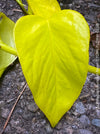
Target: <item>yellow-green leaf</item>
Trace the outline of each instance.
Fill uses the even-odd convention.
[[[33,14],[33,12],[30,6],[28,6],[28,10],[29,14]]]
[[[57,1],[58,0],[27,0],[27,1],[29,5],[33,11],[34,14],[45,17],[49,17],[55,12],[57,12],[61,10],[59,5]]]
[[[5,70],[5,67],[4,69],[0,70],[0,78]]]
[[[14,32],[15,36],[16,47],[18,52],[19,59],[22,67],[23,72],[34,97],[36,103],[42,111],[43,111],[53,127],[56,125],[61,118],[71,107],[79,95],[85,82],[87,76],[88,68],[89,55],[88,51],[89,47],[89,37],[90,39],[89,29],[88,25],[83,16],[79,13],[75,11],[69,10],[63,10],[53,15],[51,18],[47,19],[37,16],[30,15],[22,18],[17,21]]]
[[[8,45],[9,45],[9,46],[14,48],[15,47],[13,35],[13,31],[15,23],[12,21],[2,13],[0,11],[0,43],[2,43],[2,42]],[[3,50],[0,49],[0,78],[2,74],[6,68],[7,67],[17,58],[15,56],[3,51]]]

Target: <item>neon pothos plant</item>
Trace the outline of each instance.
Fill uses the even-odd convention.
[[[20,18],[15,24],[2,13],[0,13],[1,20],[0,21],[0,40],[1,38],[0,45],[0,75],[6,67],[14,61],[16,57],[12,55],[17,55],[19,59],[21,66],[27,82],[33,95],[35,102],[44,113],[51,123],[52,127],[54,127],[65,113],[71,108],[73,104],[80,94],[81,91],[86,79],[88,71],[100,75],[100,69],[92,66],[88,65],[89,61],[89,46],[90,34],[89,27],[86,21],[83,16],[79,13],[75,11],[71,10],[61,10],[59,5],[56,0],[27,0],[29,6],[27,12],[25,9],[23,4],[21,0],[15,0],[18,2],[25,13],[30,14]],[[14,44],[16,45],[16,49],[14,49]],[[12,38],[14,34],[14,39]]]

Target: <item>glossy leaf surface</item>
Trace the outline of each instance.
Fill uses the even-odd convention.
[[[15,27],[15,40],[19,58],[22,68],[24,74],[31,90],[36,103],[39,107],[45,114],[51,123],[52,126],[54,127],[65,113],[69,110],[79,95],[84,84],[87,76],[88,67],[89,53],[88,55],[89,41],[90,36],[89,33],[89,29],[88,25],[83,16],[79,13],[75,11],[69,10],[63,10],[53,15],[51,18],[47,19],[34,15],[30,15],[19,19]]]
[[[61,10],[59,5],[57,1],[58,0],[27,0],[27,1],[29,5],[33,11],[34,14],[44,17],[49,17],[54,13]]]
[[[2,42],[14,48],[15,47],[13,35],[13,30],[15,23],[12,21],[2,13],[0,11],[0,44]],[[3,51],[3,50],[0,49],[0,78],[2,74],[7,66],[8,66],[17,58],[15,56]]]
[[[1,77],[5,69],[5,68],[1,70],[0,71],[0,77]]]

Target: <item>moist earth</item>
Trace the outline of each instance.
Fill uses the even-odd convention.
[[[27,87],[16,106],[9,122],[4,132],[4,134],[100,134],[100,81],[100,77],[94,74],[91,74],[89,72],[85,83],[81,93],[79,97],[76,101],[72,107],[62,118],[59,122],[57,126],[54,128],[51,127],[49,122],[45,116],[37,106],[34,101],[32,94],[28,87]],[[26,82],[20,65],[18,59],[11,66],[7,68],[7,69],[0,80],[0,132],[2,131],[3,127],[8,116],[18,96],[22,90],[23,87]],[[91,33],[97,33],[98,29],[100,33],[100,0],[59,0],[60,5],[62,9],[71,9],[79,11],[85,18],[87,21],[89,25]],[[20,8],[16,2],[15,0],[0,0],[0,11],[3,12],[11,19],[16,23],[17,19],[24,15]],[[93,65],[94,66],[100,65],[100,58],[99,56],[100,52],[94,47],[92,43],[90,43],[89,56],[90,54],[89,64]],[[25,1],[22,2],[26,3]]]

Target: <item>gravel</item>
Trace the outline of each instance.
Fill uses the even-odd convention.
[[[100,127],[100,119],[93,119],[92,122],[92,124],[98,127]]]
[[[10,112],[9,109],[2,108],[1,111],[1,117],[2,117],[6,119],[8,116]]]
[[[90,125],[90,121],[88,117],[86,115],[82,115],[79,119],[83,126],[86,126]]]
[[[90,131],[85,129],[79,129],[77,132],[77,134],[94,134]]]
[[[85,108],[82,102],[78,102],[76,105],[76,112],[80,114],[84,114],[85,112]]]
[[[18,102],[16,107],[8,124],[4,133],[5,134],[99,134],[100,132],[100,100],[98,100],[98,89],[100,85],[97,85],[97,79],[100,78],[93,74],[88,73],[86,82],[83,87],[82,91],[79,97],[70,110],[64,115],[55,128],[51,127],[49,122],[45,116],[35,103],[32,95],[31,92],[28,87],[26,89]],[[3,75],[2,79],[0,79],[0,133],[3,128],[5,122],[11,109],[12,108],[26,81],[23,75],[21,67],[19,63],[18,58],[15,63],[7,69]],[[67,0],[59,0],[62,9],[65,8],[69,8],[78,11],[84,15],[90,27],[91,31],[92,32],[96,32],[97,28],[97,24],[100,24],[100,1],[98,0],[71,0],[73,1]],[[20,18],[23,14],[20,9],[20,7],[16,4],[15,0],[0,0],[0,11],[4,12],[5,14],[15,22]],[[90,56],[89,63],[94,66],[96,66],[96,64],[97,50],[93,47],[91,43],[90,42],[90,47],[89,52]]]
[[[36,112],[38,109],[37,105],[34,103],[32,102],[27,105],[27,109],[32,112]]]

